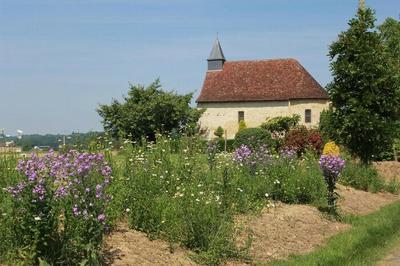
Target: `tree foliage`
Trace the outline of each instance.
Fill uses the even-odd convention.
[[[261,126],[263,128],[273,133],[281,134],[285,134],[292,128],[293,128],[297,126],[300,120],[300,116],[296,114],[297,115],[289,116],[280,116],[272,118],[267,119]]]
[[[400,72],[400,21],[397,20],[392,18],[387,18],[383,23],[383,24],[378,27],[379,30],[385,45],[389,54],[393,60],[394,63],[397,64],[397,68]]]
[[[156,132],[165,133],[169,133],[174,130],[186,131],[195,128],[202,111],[189,106],[192,98],[192,94],[180,95],[174,92],[169,92],[163,91],[159,80],[158,79],[146,87],[139,85],[132,85],[126,97],[120,102],[114,99],[110,105],[100,105],[97,111],[103,120],[102,122],[105,130],[109,132],[115,137],[119,137],[128,138],[132,140],[138,140],[144,137],[154,141]]]
[[[368,163],[378,154],[389,146],[393,141],[398,109],[400,104],[399,87],[399,80],[381,36],[375,29],[375,14],[370,8],[358,10],[356,17],[350,20],[348,30],[340,34],[338,40],[331,45],[329,54],[331,61],[331,68],[334,80],[327,86],[333,105],[332,123],[337,130],[339,140],[346,145],[352,154],[359,156],[363,163]]]
[[[220,126],[215,130],[214,135],[218,137],[218,138],[222,138],[222,137],[224,133],[224,129]]]

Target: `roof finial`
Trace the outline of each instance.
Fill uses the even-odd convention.
[[[363,10],[367,9],[366,8],[365,0],[359,0],[359,9]]]

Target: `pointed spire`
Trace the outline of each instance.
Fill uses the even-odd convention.
[[[365,0],[359,0],[359,9],[363,10],[367,9],[366,8]]]
[[[211,52],[207,60],[209,61],[212,60],[221,60],[225,61],[225,58],[219,41],[218,36],[215,41]]]

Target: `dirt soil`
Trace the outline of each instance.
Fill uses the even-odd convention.
[[[378,210],[382,207],[395,201],[400,200],[400,196],[388,193],[372,193],[354,189],[354,188],[337,185],[337,191],[340,196],[338,203],[339,207],[343,214],[365,215]]]
[[[377,266],[399,266],[400,264],[400,241],[398,241],[398,243],[382,260],[377,263]]]
[[[191,261],[188,257],[189,252],[179,249],[175,249],[173,253],[171,253],[167,242],[160,240],[150,240],[145,233],[128,229],[127,223],[120,223],[111,235],[106,238],[104,249],[106,256],[106,261],[108,265],[116,265],[120,266],[124,265],[128,266],[137,265],[175,265],[173,266],[182,265],[197,265]]]
[[[322,244],[325,240],[331,236],[349,228],[351,226],[331,220],[328,220],[317,208],[306,205],[289,205],[280,203],[274,208],[264,208],[260,215],[254,216],[247,216],[238,218],[237,224],[248,229],[239,234],[238,238],[239,246],[243,245],[249,232],[253,239],[249,254],[253,259],[253,263],[267,262],[276,259],[282,259],[287,257],[291,254],[306,253],[310,252],[316,247]],[[231,265],[237,265],[241,263],[230,262]]]
[[[399,182],[400,180],[400,162],[392,161],[386,161],[384,162],[378,162],[374,163],[375,168],[377,169],[380,174],[384,177],[386,181],[390,181],[394,179],[395,177]]]

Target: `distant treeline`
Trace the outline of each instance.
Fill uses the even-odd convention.
[[[5,139],[6,142],[14,141],[16,145],[22,147],[23,151],[28,151],[36,147],[47,147],[54,149],[58,149],[60,145],[64,144],[64,137],[66,145],[71,146],[82,146],[86,147],[91,141],[93,141],[104,134],[103,132],[98,132],[93,131],[85,133],[74,133],[66,135],[62,134],[47,134],[43,135],[37,134],[23,135],[20,139],[15,136],[7,137]]]

